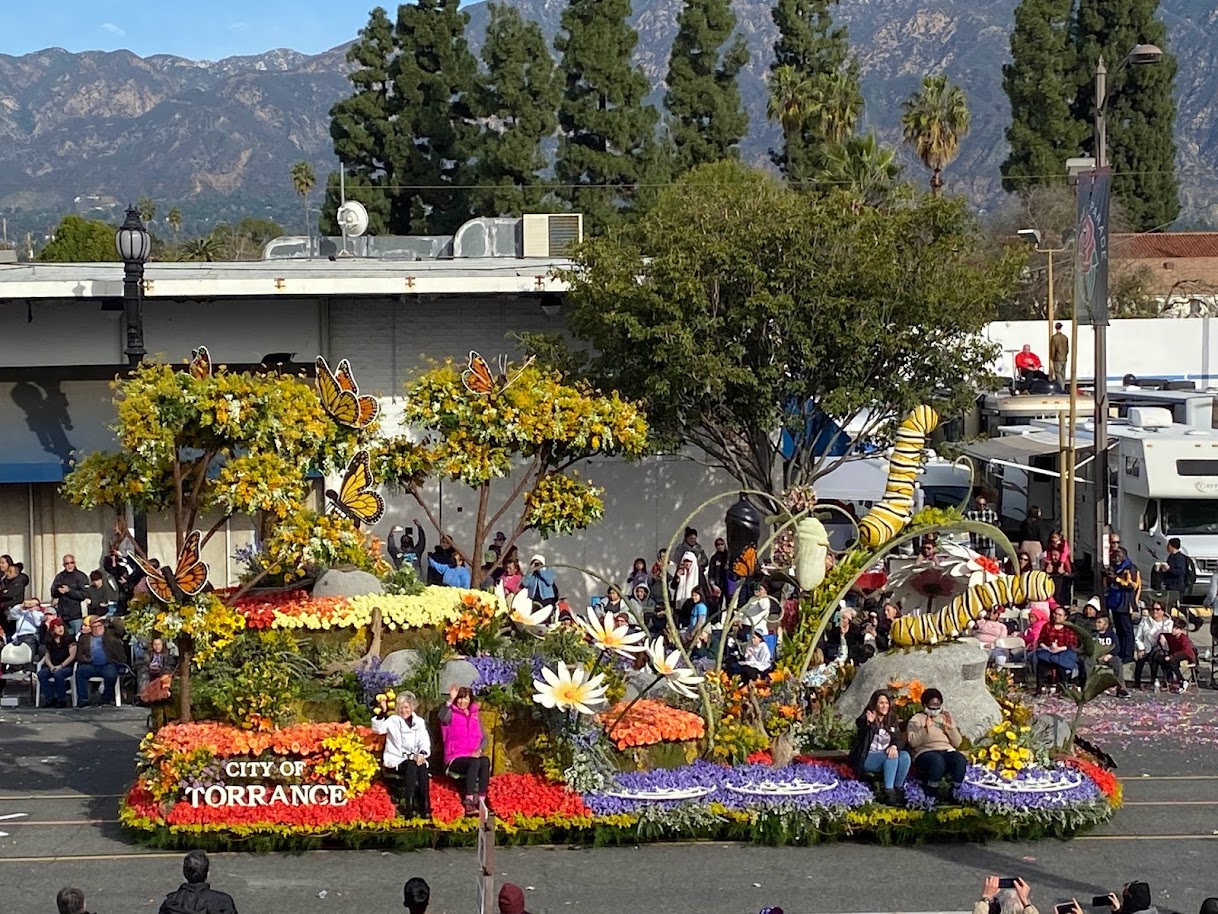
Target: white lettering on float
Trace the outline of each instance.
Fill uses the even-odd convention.
[[[193,807],[205,806],[212,807],[230,806],[251,807],[275,804],[300,805],[341,806],[348,804],[347,788],[339,784],[252,784],[233,784],[186,788],[183,793]],[[304,761],[284,760],[280,762],[241,760],[234,759],[223,762],[221,769],[227,778],[269,778],[276,773],[281,777],[302,777],[306,766]]]

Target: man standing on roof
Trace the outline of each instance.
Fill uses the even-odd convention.
[[[1049,360],[1051,367],[1051,379],[1063,384],[1065,380],[1065,369],[1069,354],[1070,346],[1069,339],[1063,332],[1063,324],[1059,322],[1055,324],[1055,333],[1051,336],[1049,346]]]

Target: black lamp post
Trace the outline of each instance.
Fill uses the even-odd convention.
[[[149,258],[151,247],[150,237],[135,207],[129,207],[126,213],[126,219],[116,234],[116,248],[124,264],[123,304],[127,339],[125,353],[131,366],[138,366],[145,354],[142,307],[144,266]]]

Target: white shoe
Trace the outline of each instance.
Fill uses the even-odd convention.
[[[1180,691],[1182,693],[1186,691],[1189,687],[1190,683],[1187,681],[1182,681]]]

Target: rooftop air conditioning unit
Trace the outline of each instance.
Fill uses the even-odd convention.
[[[1169,428],[1173,423],[1172,413],[1169,409],[1154,407],[1136,407],[1129,410],[1129,423],[1132,428],[1151,429]]]
[[[529,258],[566,257],[572,245],[582,241],[582,214],[525,214],[522,219],[522,257]]]

